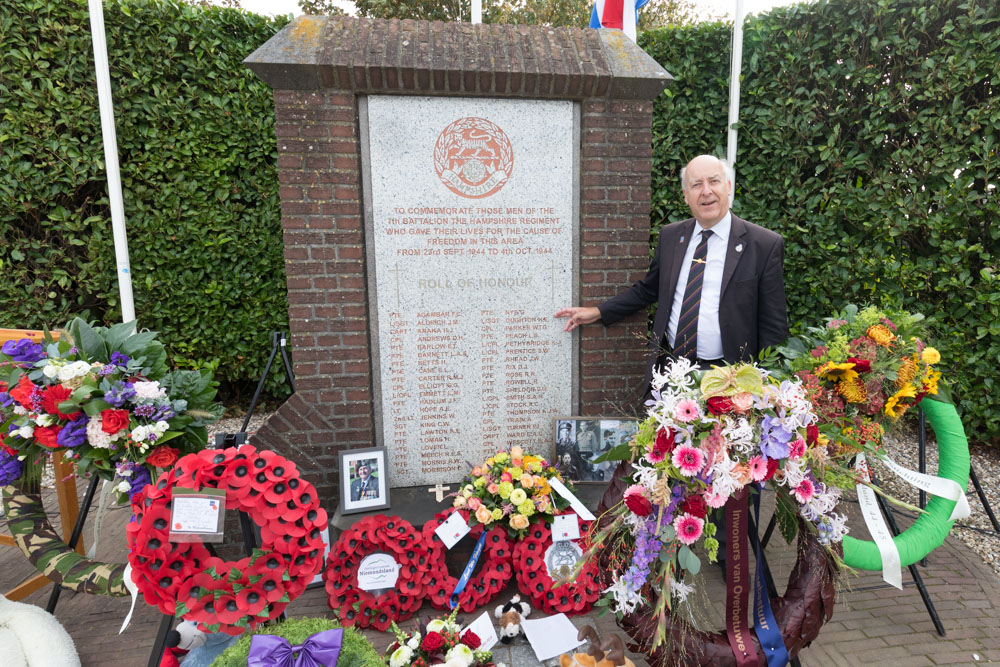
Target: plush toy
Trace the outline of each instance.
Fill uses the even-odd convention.
[[[49,667],[57,665],[61,667],[79,667],[81,663],[71,637],[53,615],[36,606],[11,601],[0,594],[0,665],[7,667]]]
[[[623,641],[619,635],[613,635],[602,642],[595,627],[587,625],[579,630],[578,639],[590,641],[587,653],[564,654],[560,656],[560,667],[635,667],[634,663],[626,657]]]
[[[522,623],[531,613],[530,605],[525,602],[521,602],[519,595],[515,595],[508,603],[496,607],[495,616],[499,621],[499,640],[505,644],[509,643],[523,632]]]

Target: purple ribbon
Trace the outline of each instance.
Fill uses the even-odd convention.
[[[302,644],[293,646],[284,638],[273,635],[253,635],[246,667],[336,667],[342,643],[343,629],[339,628],[315,633]]]

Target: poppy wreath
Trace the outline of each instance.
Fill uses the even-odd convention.
[[[549,574],[545,559],[546,553],[553,543],[550,524],[536,521],[528,530],[527,535],[516,543],[514,550],[515,573],[519,591],[528,598],[535,607],[550,615],[565,613],[569,615],[585,613],[589,611],[600,595],[602,588],[598,581],[599,569],[594,559],[587,562],[572,583],[561,584]],[[589,531],[592,522],[580,521],[581,536]],[[587,545],[582,545],[583,551],[587,550]]]
[[[512,561],[513,551],[504,527],[498,524],[487,532],[480,560],[479,572],[470,578],[458,599],[459,608],[464,612],[470,612],[492,601],[506,586],[514,574]],[[458,583],[458,578],[450,575],[447,570],[445,545],[433,531],[454,512],[459,512],[465,521],[469,521],[469,511],[452,507],[435,515],[434,519],[425,523],[422,530],[424,540],[429,545],[432,561],[435,565],[428,574],[425,583],[428,599],[435,608],[448,609],[450,597]],[[482,524],[471,527],[469,534],[473,540],[478,540],[484,529]]]
[[[259,451],[247,444],[240,448],[203,451],[180,458],[175,467],[134,497],[132,507],[136,520],[126,528],[132,578],[148,604],[157,606],[161,612],[197,622],[201,630],[235,635],[278,617],[289,602],[302,593],[321,565],[324,546],[320,532],[328,521],[313,485],[301,478],[294,463],[271,451]],[[169,542],[172,495],[174,488],[196,489],[213,488],[226,490],[226,508],[245,512],[260,528],[262,547],[239,561],[229,563],[211,555],[201,542]]]
[[[343,626],[371,627],[380,631],[388,630],[392,622],[406,620],[419,609],[425,596],[424,582],[433,562],[424,540],[411,524],[397,516],[374,515],[364,518],[342,533],[331,549],[323,574],[330,607]],[[394,589],[376,596],[359,588],[357,574],[362,560],[367,556],[377,552],[385,553],[393,557],[400,566],[398,576]]]

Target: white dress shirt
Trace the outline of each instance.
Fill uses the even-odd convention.
[[[703,279],[697,328],[697,358],[705,360],[719,359],[724,356],[719,321],[719,307],[723,273],[731,228],[732,214],[728,212],[722,220],[711,228],[712,234],[708,240],[705,272]],[[691,264],[697,247],[701,240],[703,228],[696,223],[681,265],[666,334],[671,350],[673,348]]]

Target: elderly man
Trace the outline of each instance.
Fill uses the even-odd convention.
[[[787,317],[782,268],[783,240],[778,234],[737,217],[730,212],[733,178],[727,164],[714,156],[704,155],[694,158],[680,173],[684,198],[694,217],[662,227],[651,265],[645,277],[629,289],[597,307],[572,307],[559,310],[554,317],[568,318],[564,331],[601,320],[606,327],[653,303],[658,303],[653,326],[654,351],[646,379],[652,378],[652,366],[670,356],[686,357],[704,367],[713,362],[735,362],[754,358],[763,348],[780,343],[787,335]]]

